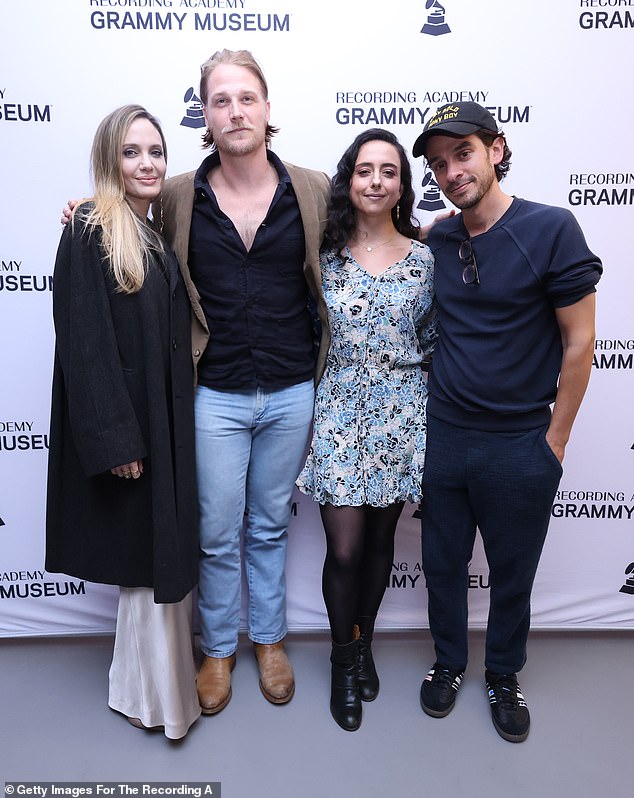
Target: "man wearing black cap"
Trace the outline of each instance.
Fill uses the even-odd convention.
[[[413,156],[424,155],[443,193],[462,212],[433,226],[427,242],[436,256],[435,280],[441,335],[434,354],[429,382],[427,451],[423,487],[422,550],[429,597],[429,620],[437,657],[421,688],[421,708],[432,717],[444,717],[451,711],[467,664],[467,610],[468,570],[477,526],[481,533],[489,566],[490,603],[485,656],[485,677],[494,726],[503,739],[521,743],[529,734],[530,716],[515,675],[524,666],[530,619],[530,596],[549,521],[552,503],[560,480],[566,444],[588,382],[593,357],[595,290],[603,266],[590,250],[571,212],[505,195],[498,182],[509,172],[511,151],[490,112],[473,102],[447,104],[436,111],[415,143]]]

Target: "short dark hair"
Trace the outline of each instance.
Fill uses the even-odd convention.
[[[355,226],[356,219],[355,210],[350,199],[350,183],[361,147],[368,142],[379,140],[393,145],[398,152],[400,163],[402,194],[397,204],[391,211],[393,224],[401,234],[411,238],[418,239],[419,224],[413,217],[413,207],[415,195],[412,183],[412,172],[405,150],[393,133],[381,128],[373,128],[360,133],[343,154],[337,166],[337,170],[331,181],[331,198],[328,213],[328,218],[324,236],[324,248],[339,250],[347,244]]]
[[[503,157],[501,162],[495,166],[495,171],[498,182],[502,181],[508,173],[510,169],[511,163],[512,152],[508,146],[504,135],[502,132],[495,134],[487,130],[480,129],[475,134],[483,143],[489,149],[497,138],[502,138],[504,143]]]

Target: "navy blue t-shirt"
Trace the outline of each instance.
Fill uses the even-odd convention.
[[[551,405],[555,400],[562,355],[561,336],[554,309],[571,305],[593,292],[602,272],[601,262],[589,249],[579,225],[570,211],[514,198],[508,210],[490,230],[471,239],[480,279],[480,284],[465,285],[462,278],[464,266],[458,255],[460,243],[469,237],[460,214],[433,226],[427,242],[435,256],[435,291],[438,309],[439,336],[431,365],[427,413],[460,426],[493,430],[528,429],[549,423]]]

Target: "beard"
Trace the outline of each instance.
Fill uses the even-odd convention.
[[[214,142],[219,153],[224,153],[235,156],[246,155],[256,151],[265,143],[265,129],[261,132],[250,126],[247,128],[240,128],[245,130],[246,135],[239,137],[231,135],[231,128],[224,128],[218,135],[214,135]]]
[[[495,170],[492,167],[490,171],[484,175],[472,178],[469,182],[471,185],[471,190],[462,195],[455,198],[451,196],[452,191],[452,187],[448,186],[447,196],[455,206],[461,210],[465,210],[473,208],[478,205],[483,198],[489,191],[491,187],[497,179],[495,174]]]

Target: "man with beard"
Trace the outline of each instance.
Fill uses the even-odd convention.
[[[590,376],[594,339],[595,287],[602,270],[600,260],[589,250],[579,226],[569,211],[520,199],[503,193],[499,183],[509,170],[511,153],[490,112],[474,102],[447,104],[436,111],[413,146],[414,157],[424,155],[443,193],[462,212],[433,226],[427,241],[435,256],[435,280],[440,336],[433,358],[429,381],[427,450],[423,481],[422,552],[429,599],[429,619],[437,660],[422,683],[420,699],[425,713],[442,718],[452,710],[468,660],[467,621],[468,568],[477,526],[482,537],[490,571],[490,603],[485,652],[485,678],[495,730],[507,741],[521,742],[529,735],[530,715],[515,676],[525,663],[532,587],[547,530],[552,503],[560,480],[566,445]]]
[[[214,714],[225,708],[231,697],[231,672],[235,664],[241,605],[241,562],[244,558],[248,589],[248,631],[258,661],[262,694],[275,705],[288,702],[294,694],[294,676],[282,642],[287,632],[285,581],[286,544],[294,482],[302,467],[313,411],[315,364],[315,341],[309,294],[323,321],[326,317],[319,267],[319,247],[326,218],[329,181],[326,175],[282,162],[267,146],[276,130],[269,123],[270,110],[267,85],[260,67],[249,51],[216,52],[201,68],[200,94],[207,128],[202,142],[212,150],[198,170],[167,181],[163,194],[164,233],[179,259],[194,310],[193,344],[198,380],[196,399],[196,455],[201,516],[199,604],[203,661],[196,684],[203,713]],[[328,343],[322,335],[322,362]]]

